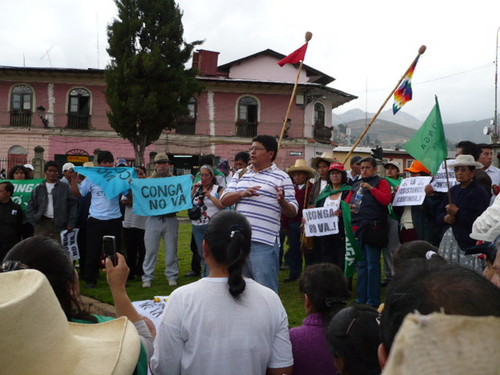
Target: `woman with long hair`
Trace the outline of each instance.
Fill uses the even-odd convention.
[[[198,206],[200,209],[200,216],[197,220],[192,220],[192,230],[200,259],[201,259],[203,276],[207,276],[209,272],[205,261],[203,255],[202,243],[204,234],[211,217],[224,208],[220,201],[220,197],[222,193],[223,189],[221,186],[217,185],[214,169],[208,165],[203,165],[200,169],[200,182],[194,185],[192,190],[193,206]]]
[[[158,333],[154,343],[154,353],[150,363],[153,374],[216,374],[220,375],[291,374],[293,361],[289,337],[287,316],[279,297],[274,291],[242,276],[242,271],[251,248],[251,228],[247,218],[235,211],[221,211],[212,218],[207,226],[202,247],[205,258],[210,270],[209,276],[195,282],[176,289],[170,296],[158,327]]]

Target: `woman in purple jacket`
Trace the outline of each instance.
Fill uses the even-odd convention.
[[[305,269],[299,281],[299,290],[304,293],[307,316],[302,326],[290,329],[290,339],[292,346],[294,361],[294,375],[314,374],[319,375],[335,374],[336,370],[333,356],[329,349],[327,341],[327,329],[329,321],[335,313],[346,305],[346,300],[349,296],[346,282],[342,272],[338,266],[330,263],[320,263],[309,266]]]

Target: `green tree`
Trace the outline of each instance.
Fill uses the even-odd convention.
[[[108,28],[109,55],[112,59],[105,72],[107,85],[106,96],[110,110],[107,115],[111,126],[121,137],[131,142],[134,148],[137,164],[143,164],[146,147],[158,140],[163,130],[175,128],[177,118],[187,114],[187,105],[190,98],[201,91],[202,87],[196,77],[196,69],[186,69],[185,65],[191,57],[194,47],[203,42],[197,41],[188,44],[183,38],[182,13],[174,0],[115,0],[118,10],[118,16]]]

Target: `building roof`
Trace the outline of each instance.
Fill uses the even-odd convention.
[[[230,68],[234,65],[253,58],[261,56],[271,56],[276,58],[280,60],[287,56],[270,49],[267,49],[256,53],[233,61],[219,66],[218,69],[221,72],[229,73]],[[310,82],[319,84],[326,85],[334,81],[336,79],[328,75],[305,64],[303,64],[303,68]]]

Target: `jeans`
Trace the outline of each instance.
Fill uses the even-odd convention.
[[[156,217],[152,216],[147,219],[144,239],[146,251],[143,267],[144,275],[141,277],[143,282],[153,280],[157,261],[160,241],[163,236],[165,246],[165,251],[166,265],[165,274],[168,280],[177,280],[178,274],[178,260],[177,256],[178,230],[179,225],[176,217]]]
[[[378,307],[380,305],[381,289],[381,264],[380,259],[381,253],[381,249],[367,244],[360,241],[360,245],[363,259],[357,262],[358,282],[356,303],[367,304]]]
[[[302,269],[302,256],[300,238],[301,235],[300,222],[289,221],[289,229],[288,238],[289,248],[285,256],[285,260],[289,267],[289,279],[296,279],[300,276]]]
[[[130,270],[129,277],[142,276],[143,272],[142,267],[145,255],[144,235],[145,231],[142,229],[136,228],[123,228],[123,231],[127,256],[126,258],[127,264]]]
[[[192,225],[192,232],[196,243],[198,254],[200,258],[201,262],[202,276],[204,277],[208,276],[209,272],[209,268],[205,261],[203,254],[203,249],[202,244],[207,225]]]
[[[279,245],[277,240],[274,245],[268,245],[263,243],[252,241],[250,254],[246,263],[243,274],[253,279],[257,282],[273,290],[278,294],[279,284],[278,280],[279,272]]]

